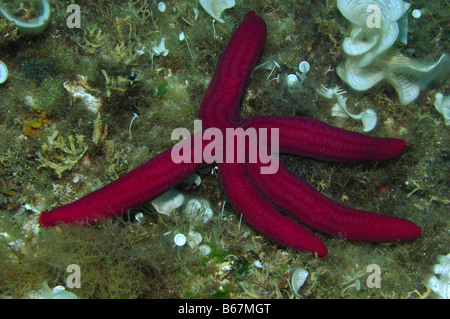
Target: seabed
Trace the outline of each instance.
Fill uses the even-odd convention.
[[[270,1],[242,0],[222,14],[225,23],[214,22],[197,1],[165,1],[166,12],[157,10],[158,1],[83,1],[79,3],[81,10],[81,27],[69,28],[67,7],[72,1],[51,0],[51,21],[40,35],[24,35],[10,22],[0,16],[0,59],[8,66],[9,78],[0,88],[0,297],[5,298],[29,298],[38,295],[44,281],[51,288],[60,285],[80,298],[250,298],[303,299],[432,298],[437,296],[423,283],[438,256],[449,253],[450,210],[449,183],[450,155],[448,127],[433,105],[436,92],[449,95],[449,81],[426,88],[413,103],[402,107],[393,88],[385,83],[363,92],[354,91],[339,78],[335,69],[346,58],[341,46],[351,27],[339,11],[335,1]],[[355,165],[323,162],[285,154],[280,158],[297,174],[327,196],[348,206],[409,219],[423,228],[423,237],[411,242],[379,244],[349,241],[320,234],[330,252],[326,259],[282,247],[257,233],[236,213],[223,194],[215,170],[201,175],[200,185],[176,187],[186,198],[205,198],[215,214],[207,223],[193,223],[178,209],[171,217],[157,213],[150,203],[135,209],[114,220],[88,227],[60,226],[43,230],[37,223],[38,212],[69,203],[105,185],[175,144],[171,139],[172,130],[181,126],[191,129],[204,93],[220,56],[234,30],[250,9],[265,18],[268,28],[268,38],[259,63],[275,59],[281,66],[268,78],[270,71],[258,71],[250,81],[241,104],[240,118],[261,115],[308,116],[352,131],[361,131],[361,122],[331,116],[332,103],[318,95],[317,88],[340,86],[346,93],[349,108],[357,112],[371,106],[378,113],[378,125],[369,135],[401,138],[408,141],[408,148],[399,158],[381,163]],[[398,46],[402,53],[415,59],[436,58],[450,51],[447,2],[408,1],[423,12],[421,19],[409,18],[408,46]],[[204,256],[197,246],[175,246],[172,235],[195,230],[202,235],[202,242],[212,250]],[[300,61],[310,62],[311,68],[301,85],[293,89],[276,80],[277,74],[296,73]],[[14,1],[7,4],[16,14],[30,20],[36,17],[40,1]],[[291,275],[300,266],[310,274],[296,293],[292,290]],[[78,264],[81,274],[81,288],[70,288],[68,266]],[[160,46],[162,38],[169,54],[157,54],[153,48]],[[379,287],[374,287],[374,269],[379,269]]]

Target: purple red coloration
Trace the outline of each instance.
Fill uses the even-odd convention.
[[[321,239],[277,210],[281,209],[309,226],[325,233],[354,240],[381,242],[414,239],[421,235],[421,229],[413,223],[405,219],[380,215],[346,207],[327,198],[293,174],[281,162],[278,171],[270,175],[261,174],[262,164],[259,160],[253,163],[218,163],[222,188],[235,209],[258,231],[285,246],[314,253],[321,257],[327,256],[327,250]],[[400,154],[406,146],[406,142],[398,139],[373,137],[340,129],[312,119],[292,117],[256,117],[237,122],[240,101],[246,84],[257,61],[266,39],[266,24],[252,10],[246,16],[230,40],[221,58],[201,105],[199,114],[205,128],[217,128],[224,132],[228,128],[279,129],[280,151],[324,160],[348,162],[377,161],[390,159]],[[63,223],[90,223],[103,218],[113,217],[154,198],[187,177],[204,164],[174,164],[168,150],[110,184],[70,204],[41,214],[40,223],[45,227]],[[250,143],[246,146],[246,153],[257,151],[259,146]],[[201,152],[206,145],[195,145],[195,152]]]

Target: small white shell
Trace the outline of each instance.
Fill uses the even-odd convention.
[[[201,255],[205,256],[209,255],[211,251],[211,247],[209,245],[203,244],[198,247],[198,249]]]
[[[174,190],[175,189],[171,189],[164,193],[157,198],[150,202],[158,213],[170,216],[174,210],[180,207],[184,202],[184,196],[180,193]]]
[[[376,112],[372,109],[367,109],[359,114],[360,117],[363,124],[363,130],[364,132],[368,132],[375,128],[375,127],[377,123],[377,116]]]
[[[310,64],[306,61],[302,61],[301,63],[300,61],[299,67],[299,71],[304,74],[308,73],[310,69]]]
[[[287,74],[286,80],[286,84],[290,87],[292,87],[300,83],[298,77],[294,74],[289,74],[288,76]]]
[[[135,220],[139,222],[141,222],[143,220],[144,216],[145,215],[141,212],[139,212],[135,214]]]
[[[213,212],[208,201],[203,199],[192,199],[187,202],[185,209],[185,213],[187,218],[191,221],[195,223],[201,223],[201,222],[205,223],[209,221],[213,216]]]
[[[182,182],[183,184],[187,185],[186,188],[187,189],[191,188],[194,184],[195,185],[198,187],[201,183],[201,177],[197,174],[194,173],[194,174],[189,177]]]
[[[40,15],[36,18],[27,20],[23,20],[10,13],[4,6],[0,6],[0,13],[8,20],[14,22],[16,26],[22,33],[27,34],[35,35],[40,33],[44,31],[50,20],[51,14],[51,8],[49,2],[46,0],[41,0],[41,5],[42,11]]]
[[[6,65],[1,61],[0,62],[0,84],[4,83],[7,80],[8,76],[8,69]]]
[[[204,10],[212,17],[216,20],[222,23],[226,23],[225,22],[221,17],[223,11],[234,6],[236,1],[232,0],[200,0],[200,3]]]
[[[299,296],[298,291],[304,284],[309,274],[303,267],[300,266],[296,268],[292,274],[291,280],[291,284],[293,291],[298,298]]]
[[[414,9],[412,12],[412,16],[417,19],[421,17],[422,13],[419,9]]]
[[[162,38],[158,46],[153,46],[152,49],[153,53],[158,56],[158,55],[167,56],[169,52],[169,51],[165,46],[165,38]]]
[[[190,247],[193,248],[197,247],[202,241],[202,236],[200,233],[192,231],[189,231],[187,238],[187,242]]]
[[[158,3],[158,7],[157,5],[159,11],[163,13],[164,12],[166,11],[166,7],[165,3],[161,1],[161,2]]]
[[[184,235],[180,233],[175,235],[174,240],[175,245],[179,246],[180,247],[185,245],[187,240],[185,236],[186,235]]]

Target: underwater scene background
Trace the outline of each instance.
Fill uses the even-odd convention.
[[[216,0],[211,2],[223,21],[214,20],[198,1],[157,1],[145,0],[125,1],[15,1],[0,1],[0,7],[22,21],[33,25],[21,27],[0,14],[0,59],[7,68],[0,72],[6,79],[0,86],[0,270],[0,297],[5,298],[50,298],[58,293],[50,288],[64,286],[67,297],[90,298],[394,298],[425,298],[448,297],[450,259],[443,257],[450,252],[449,139],[449,63],[444,54],[450,54],[449,5],[448,1],[413,1],[400,21],[400,34],[407,37],[373,56],[365,72],[385,65],[396,66],[386,77],[366,90],[354,90],[347,77],[337,72],[351,58],[343,45],[346,37],[351,37],[352,23],[342,14],[337,1],[289,0],[269,1],[241,0],[222,12]],[[258,115],[281,115],[310,117],[347,130],[364,132],[364,123],[348,115],[374,110],[377,121],[369,135],[404,139],[409,143],[406,151],[396,159],[378,163],[350,164],[319,161],[297,156],[282,155],[281,159],[290,169],[325,195],[347,206],[409,219],[422,228],[423,236],[415,241],[396,243],[372,243],[351,241],[318,233],[329,249],[328,258],[320,259],[310,254],[285,248],[262,236],[241,219],[222,192],[215,169],[200,172],[175,188],[168,198],[136,208],[115,219],[85,227],[58,226],[46,229],[39,227],[38,213],[72,202],[113,181],[175,144],[171,139],[172,129],[184,127],[193,132],[193,122],[217,63],[232,33],[249,10],[253,10],[267,22],[267,40],[258,64],[273,60],[278,63],[254,73],[241,102],[240,119]],[[420,92],[417,97],[403,100],[392,74],[399,71]],[[347,103],[338,116],[333,101],[323,94],[333,88],[336,95],[345,95]],[[203,203],[208,214],[199,219],[189,213],[189,199]],[[369,29],[361,42],[373,43],[388,36]],[[74,270],[70,265],[78,265],[81,286],[72,286]],[[173,242],[176,234],[186,234],[187,243],[179,247]],[[301,61],[309,62],[310,70],[298,69]],[[68,8],[74,2],[80,10],[79,21],[75,7]],[[48,3],[52,14],[43,18]],[[437,93],[443,94],[442,102],[436,102]],[[399,2],[377,0],[378,4]]]

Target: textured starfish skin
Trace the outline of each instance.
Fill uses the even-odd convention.
[[[281,244],[301,251],[306,251],[319,254],[317,255],[324,258],[327,254],[327,250],[323,242],[318,237],[289,218],[279,213],[272,203],[261,193],[258,190],[252,182],[248,172],[248,165],[235,163],[231,164],[224,163],[219,165],[219,170],[222,187],[227,196],[237,211],[241,213],[245,220],[263,234],[268,237],[272,238]]]
[[[270,175],[261,175],[262,162],[247,163],[227,162],[218,164],[222,188],[235,209],[253,226],[260,232],[285,246],[314,253],[321,257],[327,256],[327,250],[324,244],[318,237],[277,210],[281,209],[311,227],[329,234],[356,240],[381,242],[414,239],[421,235],[421,229],[408,220],[348,208],[327,198],[293,174],[281,162],[278,172]],[[249,12],[230,40],[221,58],[201,105],[199,114],[205,128],[219,128],[222,132],[228,128],[279,129],[280,151],[324,160],[352,162],[387,160],[399,155],[406,146],[406,142],[398,139],[372,137],[336,128],[314,119],[287,117],[255,117],[236,123],[240,101],[246,84],[257,61],[266,39],[266,26],[264,21],[253,12]],[[174,163],[168,150],[110,184],[72,203],[41,214],[40,223],[44,226],[50,226],[62,222],[66,223],[93,222],[99,219],[113,217],[154,198],[187,177],[204,164],[200,163]],[[246,147],[247,153],[258,151],[260,146],[250,143]],[[196,152],[201,152],[206,144],[193,145]]]
[[[252,127],[257,129],[264,128],[270,129],[279,128],[279,146],[280,152],[293,154],[310,157],[323,160],[345,162],[380,161],[393,158],[401,154],[407,145],[406,141],[393,138],[385,138],[373,137],[359,133],[337,128],[327,124],[311,118],[291,117],[254,117],[244,120],[239,123],[244,128]]]
[[[415,224],[405,219],[386,216],[374,213],[353,209],[342,205],[328,198],[290,172],[284,165],[280,165],[279,170],[268,178],[260,173],[259,163],[250,164],[250,176],[265,195],[274,201],[276,205],[312,228],[316,229],[328,234],[358,241],[389,242],[400,240],[411,240],[416,238],[421,231]]]
[[[238,116],[240,101],[243,94],[247,82],[256,64],[265,42],[266,38],[266,23],[251,10],[245,17],[241,24],[235,31],[219,61],[217,67],[200,106],[199,115],[202,120],[205,127],[214,127],[221,128],[230,127],[232,122],[236,121]]]

